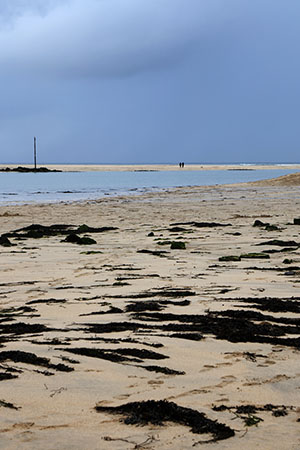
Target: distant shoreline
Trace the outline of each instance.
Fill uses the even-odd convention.
[[[179,168],[178,164],[139,164],[121,165],[105,164],[101,165],[83,164],[46,164],[46,170],[39,170],[45,168],[40,166],[38,172],[56,171],[69,172],[77,171],[81,172],[90,171],[100,172],[111,171],[175,171],[179,170],[182,171],[197,171],[220,170],[272,170],[281,169],[300,170],[300,164],[270,164],[266,165],[262,164],[239,164],[186,164],[184,168]],[[32,164],[26,164],[22,165],[26,170],[15,170],[21,165],[15,164],[0,164],[0,172],[34,172]],[[7,167],[9,167],[10,171],[6,171]]]
[[[0,167],[0,172],[11,173],[9,172],[20,173],[41,173],[62,172],[62,170],[54,169],[50,169],[46,167],[38,167],[36,168],[25,166],[10,167],[6,166],[5,168]]]

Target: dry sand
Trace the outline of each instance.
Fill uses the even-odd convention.
[[[297,175],[282,185],[273,180],[245,185],[185,188],[131,197],[121,197],[69,204],[6,206],[0,207],[1,234],[34,224],[87,224],[94,227],[117,227],[115,230],[86,234],[98,242],[90,247],[62,241],[66,236],[9,238],[14,247],[0,247],[1,269],[0,295],[1,301],[1,322],[0,377],[17,376],[0,380],[1,449],[191,449],[212,438],[210,434],[191,433],[189,426],[169,422],[142,426],[124,424],[120,415],[95,411],[95,405],[114,406],[147,400],[167,400],[180,406],[196,410],[234,430],[236,436],[200,446],[211,449],[279,449],[294,450],[300,448],[299,400],[300,396],[299,335],[299,300],[281,300],[300,297],[300,226],[292,223],[300,214],[299,179]],[[270,251],[270,259],[250,259],[222,262],[218,257]],[[41,366],[43,360],[19,361],[29,353],[49,359],[50,367]],[[165,241],[185,242],[187,249],[173,250]],[[263,410],[241,412],[235,407],[251,405]],[[96,348],[100,357],[81,355],[78,349],[85,353]],[[149,371],[149,365],[161,371],[166,368],[185,374]],[[279,227],[252,226],[256,219]],[[75,370],[65,373],[58,364],[63,364]],[[219,226],[199,226],[200,222],[224,224]],[[265,243],[273,240],[285,241],[282,246]],[[11,409],[2,401],[11,403],[20,409]],[[139,253],[139,249],[164,253]],[[181,229],[172,229],[175,222]],[[233,408],[222,410],[221,405]]]

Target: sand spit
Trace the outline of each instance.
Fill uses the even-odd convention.
[[[298,172],[299,173],[285,175],[280,177],[275,178],[266,180],[262,180],[254,183],[261,186],[299,186],[300,184],[300,172]]]
[[[71,164],[67,165],[61,164],[47,164],[43,163],[42,165],[52,170],[67,171],[142,171],[170,171],[183,170],[188,171],[211,170],[256,170],[277,169],[300,170],[300,164],[284,164],[254,165],[248,164],[244,165],[236,164],[186,164],[183,169],[179,168],[178,164],[169,164],[127,165],[107,164],[79,165]],[[0,164],[0,169],[5,169],[6,167],[15,168],[19,166],[15,164]],[[22,164],[23,167],[31,168],[34,166],[30,165]]]
[[[293,183],[281,186],[276,183],[184,188],[132,197],[124,196],[70,204],[47,204],[0,207],[1,232],[0,247],[1,278],[0,283],[0,375],[1,449],[187,449],[191,448],[293,450],[300,448],[299,418],[300,382],[299,356],[300,270],[300,224],[300,196],[295,174]]]

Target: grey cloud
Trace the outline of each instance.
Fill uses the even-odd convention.
[[[0,64],[7,73],[18,71],[52,76],[52,74],[76,77],[87,76],[120,76],[167,65],[183,57],[198,39],[205,34],[211,25],[215,24],[224,13],[221,0],[202,1],[198,0],[118,0],[76,0],[56,1],[28,0],[23,2],[18,0],[13,8],[7,0],[2,6],[2,17],[11,17],[11,27],[0,30]]]

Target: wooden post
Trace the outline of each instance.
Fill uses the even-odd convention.
[[[35,172],[37,167],[36,166],[36,137],[34,137],[34,168]]]

